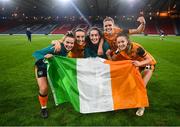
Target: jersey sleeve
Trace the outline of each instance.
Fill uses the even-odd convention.
[[[142,47],[138,47],[137,50],[137,55],[141,57],[145,57],[147,53],[146,52]]]
[[[86,47],[84,50],[84,58],[92,57],[91,56],[89,52],[89,48]]]
[[[110,49],[110,46],[108,42],[106,41],[104,41],[103,46],[104,53],[106,53],[107,50]]]
[[[40,50],[34,52],[33,55],[33,56],[36,60],[43,59],[46,54],[53,54],[54,50],[53,46],[51,45],[47,47]]]

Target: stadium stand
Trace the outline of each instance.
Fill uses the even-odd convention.
[[[17,25],[19,26],[14,27],[3,32],[1,33],[8,34],[13,34],[22,33],[22,32],[26,30],[27,27],[30,27],[24,24],[21,25]],[[26,32],[24,32],[24,33],[25,33]]]
[[[124,29],[128,29],[135,28],[137,27],[137,23],[134,21],[121,21],[117,22],[118,25],[119,26]]]
[[[19,25],[17,24],[12,25],[15,26],[10,28],[8,25],[4,25],[6,26],[0,28],[0,33],[3,34],[25,34],[27,28],[30,28],[32,33],[35,34],[48,34],[58,25],[56,24],[34,24],[36,25],[28,24],[29,25],[23,24]]]
[[[64,34],[68,31],[69,31],[73,29],[73,25],[71,24],[62,24],[64,25],[60,25],[54,29],[51,33],[52,34]]]
[[[13,21],[7,21],[3,22],[0,22],[0,33],[2,33],[13,27],[17,25],[17,23]]]
[[[176,31],[176,35],[180,35],[180,19],[176,19],[178,20],[175,20]]]
[[[147,22],[144,32],[144,34],[158,34],[157,28],[155,24],[157,24],[155,22],[151,21],[149,22]]]
[[[0,34],[25,34],[26,30],[28,27],[31,28],[31,32],[34,34],[65,34],[67,31],[74,30],[77,28],[83,28],[86,32],[90,26],[86,23],[85,22],[73,21],[75,22],[69,21],[62,21],[61,23],[57,22],[35,22],[31,23],[27,22],[21,22],[9,21],[7,22],[0,22]],[[144,31],[144,34],[159,34],[159,31],[160,29],[164,31],[166,35],[167,34],[173,34],[180,35],[180,28],[179,19],[175,20],[169,19],[156,19],[152,20],[148,20],[146,24],[146,27]],[[138,25],[136,21],[132,20],[119,20],[114,22],[119,26],[124,29],[128,29],[137,28]],[[92,26],[96,26],[100,28],[102,28],[102,20],[100,20],[93,23],[92,22]]]
[[[167,34],[175,34],[175,31],[174,26],[172,20],[168,19],[163,19],[165,20],[159,20],[157,24],[158,29],[160,29],[164,31],[166,35]]]
[[[44,25],[40,25],[42,26],[37,29],[32,31],[33,34],[48,34],[58,25],[56,24],[48,24]]]

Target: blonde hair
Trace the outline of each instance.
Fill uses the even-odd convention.
[[[58,41],[63,42],[64,42],[67,37],[75,38],[74,33],[71,31],[67,31],[67,32],[63,38]]]
[[[113,22],[114,25],[114,19],[110,17],[106,17],[103,21],[103,23],[107,21],[109,21]]]

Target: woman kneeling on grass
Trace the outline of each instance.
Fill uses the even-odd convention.
[[[35,70],[36,78],[39,88],[39,100],[41,107],[41,117],[43,118],[47,118],[48,116],[47,106],[48,96],[48,90],[47,73],[47,66],[45,62],[44,64],[44,58],[50,58],[54,55],[67,56],[67,55],[72,49],[74,45],[75,39],[73,34],[71,33],[73,32],[68,32],[65,36],[65,37],[62,44],[61,42],[61,50],[59,52],[55,53],[54,50],[53,45],[48,46],[48,47],[37,51],[33,53],[33,57],[34,56],[36,60],[35,65]]]
[[[117,50],[115,51],[113,56],[112,57],[113,60],[132,60],[132,64],[139,68],[139,71],[144,73],[142,73],[142,74],[145,85],[146,88],[148,82],[150,79],[155,68],[156,60],[152,57],[150,53],[149,53],[140,45],[136,43],[130,41],[128,35],[122,33],[118,35],[116,39]],[[140,107],[136,112],[137,117],[138,116],[142,116],[144,113],[145,109],[144,107]]]

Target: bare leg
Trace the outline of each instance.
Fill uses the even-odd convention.
[[[146,88],[147,84],[152,76],[153,70],[147,69],[144,70],[144,76],[143,78],[145,85]],[[136,110],[136,115],[139,116],[143,116],[145,109],[144,107],[140,107],[142,108],[138,108],[137,112]]]
[[[38,77],[37,74],[37,69],[35,66],[35,71],[37,83],[38,83],[39,91],[39,97],[38,95],[40,106],[41,104],[41,117],[46,118],[48,117],[47,104],[48,98],[47,93],[48,95],[48,86],[47,77]]]

